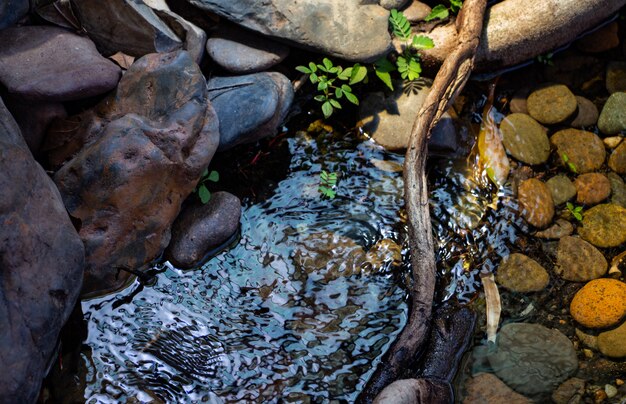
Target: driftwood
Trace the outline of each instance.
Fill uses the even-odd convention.
[[[410,313],[408,322],[375,371],[358,398],[360,402],[370,403],[383,388],[400,377],[403,371],[415,360],[429,333],[436,278],[436,267],[432,234],[425,166],[428,151],[427,141],[434,127],[442,115],[449,107],[454,98],[461,90],[472,72],[474,55],[478,46],[486,7],[486,0],[467,0],[457,19],[458,33],[458,45],[449,53],[437,75],[430,91],[413,125],[404,165],[405,201],[409,222],[410,245],[413,283],[410,289],[411,299]]]
[[[475,71],[492,71],[518,64],[567,44],[580,35],[597,26],[616,12],[626,4],[626,0],[506,0],[492,6],[487,10],[481,39],[475,58]],[[458,32],[452,24],[437,27],[427,34],[435,41],[436,47],[422,52],[422,64],[432,69],[440,66],[457,44]]]

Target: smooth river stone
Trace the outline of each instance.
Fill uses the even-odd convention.
[[[531,117],[525,114],[515,113],[507,116],[501,123],[500,128],[503,137],[502,141],[508,153],[518,160],[531,165],[541,164],[546,162],[550,154],[550,144],[546,133],[546,129]]]
[[[522,210],[521,213],[525,220],[531,225],[541,229],[547,227],[552,221],[555,212],[554,203],[549,188],[540,180],[532,178],[521,183],[518,189],[518,199]]]
[[[548,125],[557,124],[563,122],[574,115],[577,110],[577,101],[574,95],[565,85],[558,84],[552,85],[536,90],[530,94],[527,100],[527,106],[530,116],[539,122]]]
[[[577,173],[581,174],[598,170],[602,167],[606,157],[605,147],[602,141],[598,136],[591,132],[575,129],[567,129],[556,132],[550,139],[551,143],[556,147],[559,158],[567,168],[567,164],[563,160],[566,155],[569,163],[573,164]]]
[[[549,284],[549,277],[548,273],[539,263],[523,254],[514,253],[503,260],[498,269],[496,277],[497,283],[506,288],[513,291],[522,293],[535,292],[542,290]]]
[[[626,357],[626,321],[618,327],[612,330],[600,333],[598,337],[598,349],[606,356],[614,358],[621,358]]]
[[[615,148],[609,158],[608,164],[611,169],[612,170],[619,174],[626,174],[626,142],[622,141],[619,146]]]
[[[595,205],[607,199],[611,192],[611,185],[606,175],[599,173],[588,173],[579,175],[574,182],[574,184],[577,190],[577,202],[589,206]]]
[[[592,280],[601,277],[607,272],[608,264],[604,256],[599,250],[589,243],[577,237],[568,236],[560,239],[557,250],[557,258],[555,268],[555,272],[562,278],[569,281],[580,282]]]
[[[576,293],[570,305],[570,313],[574,319],[584,327],[593,328],[604,328],[613,326],[617,324],[623,319],[626,314],[626,284],[615,279],[603,278],[599,278],[589,282]]]
[[[626,130],[626,92],[616,92],[611,95],[606,102],[603,107],[598,120],[598,127],[603,134],[608,135],[613,135]]]
[[[613,247],[618,246],[626,241],[626,209],[618,205],[609,203],[607,204],[596,205],[584,213],[582,223],[582,227],[578,227],[578,232],[581,237],[592,244],[598,247]]]
[[[9,28],[0,32],[0,83],[5,86],[8,92],[24,100],[35,101],[68,101],[86,98],[102,94],[114,89],[121,77],[121,70],[116,64],[100,55],[92,41],[85,37],[74,34],[64,29],[50,26],[25,26]]]
[[[580,96],[576,96],[578,107],[578,111],[575,119],[571,122],[571,126],[577,128],[591,127],[595,125],[598,119],[599,113],[597,108],[594,103],[586,98]]]
[[[611,203],[621,206],[626,208],[626,185],[621,177],[615,173],[608,173],[607,177],[611,183]]]
[[[546,182],[546,184],[550,190],[553,200],[554,204],[558,206],[570,200],[576,196],[577,191],[575,186],[569,178],[564,175],[558,175],[551,178]]]
[[[498,334],[495,350],[488,355],[489,362],[498,377],[519,393],[532,396],[542,394],[550,393],[577,370],[578,366],[577,356],[571,341],[557,329],[550,329],[538,324],[516,323],[510,323],[503,326]]]

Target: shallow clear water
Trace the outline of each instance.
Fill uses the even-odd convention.
[[[170,402],[270,402],[279,400],[320,402],[335,399],[353,401],[380,357],[406,322],[405,292],[394,279],[400,278],[398,273],[380,267],[376,274],[324,279],[314,276],[295,276],[293,239],[322,231],[335,232],[350,238],[366,249],[382,238],[392,238],[402,245],[400,210],[402,203],[402,174],[376,168],[374,162],[387,161],[396,166],[402,162],[402,156],[387,153],[370,141],[356,141],[352,135],[330,141],[328,133],[314,139],[302,131],[287,140],[292,158],[286,178],[279,182],[271,197],[264,202],[243,205],[241,239],[235,247],[214,257],[198,270],[185,272],[166,266],[154,285],[141,288],[136,284],[120,293],[83,302],[83,308],[88,324],[88,337],[83,354],[87,375],[86,399],[90,402],[113,402],[137,399],[142,401],[163,400]],[[322,200],[318,192],[319,174],[322,169],[340,173],[338,196],[335,200]]]

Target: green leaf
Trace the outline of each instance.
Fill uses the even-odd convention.
[[[434,43],[432,39],[428,37],[421,35],[417,36],[416,34],[413,38],[411,46],[415,49],[418,50],[430,49],[434,47]]]
[[[309,75],[310,82],[314,84],[318,82],[319,80],[319,76],[314,72]]]
[[[317,90],[320,91],[326,90],[328,87],[328,82],[324,80],[318,83]]]
[[[450,0],[450,11],[455,14],[459,12],[459,11],[462,7],[462,0]]]
[[[352,93],[344,90],[344,93],[348,101],[356,105],[359,105],[359,102],[357,97]]]
[[[376,76],[389,88],[393,91],[394,90],[391,78],[390,72],[397,70],[392,62],[387,59],[388,58],[383,57],[374,62],[374,68]]]
[[[419,62],[415,59],[411,59],[409,63],[408,78],[408,79],[412,81],[418,79],[422,70],[421,71],[421,66]]]
[[[329,118],[332,115],[333,111],[333,107],[330,102],[331,101],[327,101],[323,103],[321,108],[325,118]]]
[[[341,88],[337,87],[335,90],[335,97],[339,99],[342,98],[343,94],[343,90]]]
[[[198,189],[198,195],[202,203],[202,204],[206,204],[210,199],[211,198],[211,194],[210,192],[205,185],[201,185]]]
[[[394,35],[399,38],[406,41],[410,38],[411,32],[411,28],[410,23],[407,19],[402,12],[397,11],[396,9],[392,9],[390,15],[389,20],[392,26],[392,30]]]
[[[327,58],[324,58],[323,61],[324,67],[329,70],[332,68],[333,68],[333,64],[331,60]]]
[[[303,73],[308,74],[312,73],[312,71],[308,68],[304,66],[298,66],[294,69]]]
[[[334,199],[336,195],[336,192],[333,190],[329,188],[324,186],[320,186],[319,189],[319,190],[322,194],[322,195],[327,197],[330,199]]]
[[[219,181],[219,174],[218,172],[213,170],[208,176],[207,179],[208,181],[217,182]]]
[[[344,81],[350,79],[350,78],[352,74],[352,68],[350,67],[342,71],[337,75],[337,78]]]
[[[337,100],[333,99],[329,99],[329,101],[333,107],[337,109],[341,109],[341,105],[340,104]]]
[[[321,94],[316,96],[315,95],[314,100],[315,100],[319,102],[323,102],[327,100],[327,97],[325,95]]]
[[[449,15],[448,9],[443,5],[439,4],[432,9],[430,14],[424,19],[426,21],[430,21],[436,19],[442,19],[440,20],[446,19]]]
[[[204,168],[206,169],[202,172],[201,179],[202,179],[207,176],[208,176],[208,168]]]
[[[352,91],[351,87],[348,85],[344,84],[341,86],[341,90],[342,89],[344,93],[347,92],[351,93]]]
[[[317,67],[315,63],[311,62],[309,64],[309,68],[312,73],[313,71],[313,73],[317,71]]]
[[[367,68],[363,66],[361,66],[357,64],[352,69],[349,84],[352,85],[360,82],[363,81],[367,74]]]
[[[392,82],[390,73],[376,70],[375,72],[377,76],[389,89],[393,91],[394,89]]]

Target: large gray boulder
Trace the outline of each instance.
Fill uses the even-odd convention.
[[[17,125],[0,99],[0,187],[3,191],[0,200],[0,284],[0,367],[3,375],[0,379],[0,403],[30,403],[36,400],[61,328],[68,318],[78,298],[82,281],[84,258],[84,247],[68,216],[58,191],[44,170],[36,163],[21,136]]]
[[[272,37],[280,38],[302,47],[347,60],[368,62],[376,60],[390,50],[391,40],[388,31],[388,22],[389,12],[377,4],[366,4],[361,0],[347,0],[343,1],[329,0],[272,0],[260,2],[255,0],[186,0],[202,9],[214,13],[237,24]]]

